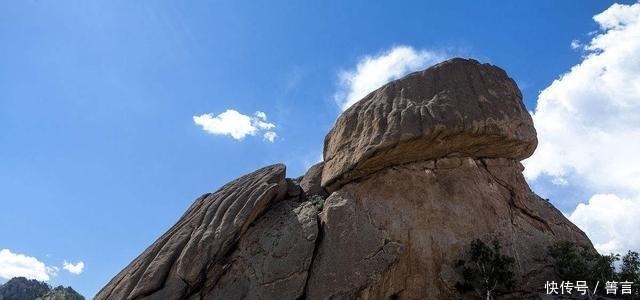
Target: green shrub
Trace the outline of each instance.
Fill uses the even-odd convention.
[[[493,240],[490,246],[478,239],[471,242],[470,249],[468,253],[468,260],[459,260],[456,265],[461,270],[463,281],[456,283],[456,288],[462,293],[476,292],[481,299],[491,300],[494,296],[506,293],[512,290],[514,283],[514,275],[513,270],[514,258],[501,254],[501,247],[499,241]]]
[[[548,252],[554,261],[554,267],[561,280],[574,282],[579,281],[587,281],[589,286],[595,286],[596,282],[604,283],[616,279],[614,263],[619,260],[619,255],[602,255],[586,247],[577,245],[571,242],[561,241],[549,247]]]
[[[637,297],[636,299],[640,298],[640,258],[638,253],[634,251],[628,251],[627,254],[622,257],[622,264],[620,269],[619,278],[620,282],[624,281],[633,282],[634,284],[632,291],[632,294]]]
[[[309,201],[319,210],[322,210],[324,206],[324,204],[325,198],[319,195],[313,195],[309,197]]]

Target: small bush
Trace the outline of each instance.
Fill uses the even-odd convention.
[[[309,197],[309,201],[319,210],[322,210],[324,206],[324,204],[325,198],[319,195],[313,195]]]

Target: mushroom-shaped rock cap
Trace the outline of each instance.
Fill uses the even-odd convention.
[[[386,167],[415,161],[435,159],[450,156],[463,156],[477,158],[507,158],[521,160],[530,156],[536,148],[537,140],[532,120],[522,101],[522,95],[516,84],[501,68],[488,64],[483,64],[471,59],[454,58],[387,84],[369,94],[342,113],[325,139],[322,185],[331,192],[346,183],[377,171]]]

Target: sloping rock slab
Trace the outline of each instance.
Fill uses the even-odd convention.
[[[221,299],[229,300],[242,299],[271,299],[294,300],[303,295],[309,268],[313,256],[318,230],[317,217],[318,211],[310,202],[298,203],[290,201],[282,201],[274,206],[249,229],[238,245],[238,249],[229,260],[230,266],[224,275],[219,279],[214,288],[202,298],[206,300]]]
[[[323,197],[327,197],[328,195],[327,191],[321,186],[322,175],[324,166],[324,162],[320,162],[310,167],[300,181],[300,185],[307,195],[318,195]]]
[[[326,199],[324,208],[321,214],[322,238],[312,266],[306,295],[306,299],[356,299],[361,290],[380,280],[381,276],[403,251],[404,246],[391,240],[389,234],[372,223],[370,216],[367,210],[356,203],[351,195],[340,192],[335,192]]]
[[[95,299],[99,300],[108,299],[186,299],[201,289],[205,282],[215,281],[220,274],[212,271],[220,268],[219,264],[246,231],[250,224],[268,208],[271,204],[284,198],[287,191],[287,183],[285,179],[285,165],[277,164],[261,169],[232,181],[213,194],[206,194],[197,199],[175,225],[114,278],[98,293]]]

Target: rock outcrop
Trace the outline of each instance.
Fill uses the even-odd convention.
[[[452,59],[385,85],[353,105],[343,113],[325,139],[323,185],[332,192],[345,183],[390,166],[414,161],[427,160],[448,156],[483,158],[501,158],[524,159],[532,154],[537,144],[536,134],[532,120],[522,101],[522,96],[514,81],[500,68],[487,64],[481,64],[474,60]]]
[[[206,295],[203,299],[297,299],[303,295],[308,273],[315,247],[315,242],[318,235],[317,210],[310,202],[299,203],[286,200],[274,205],[254,226],[250,228],[246,235],[239,243],[238,248],[230,258],[228,269],[225,273]]]
[[[546,281],[556,277],[547,256],[547,247],[558,241],[568,241],[590,245],[586,236],[550,204],[530,191],[522,175],[520,163],[509,159],[478,159],[453,157],[394,166],[372,174],[364,180],[346,184],[327,199],[323,213],[333,218],[323,217],[323,239],[311,271],[309,290],[312,299],[455,299],[457,295],[454,284],[461,279],[453,263],[464,256],[471,241],[477,238],[488,240],[496,238],[502,243],[504,252],[516,260],[515,271],[518,280],[517,289],[524,292],[540,289]],[[369,280],[356,280],[355,275]],[[372,265],[383,269],[372,270]]]
[[[33,279],[27,279],[24,277],[15,277],[3,284],[0,284],[0,300],[82,300],[86,299],[71,287],[58,286],[53,288],[46,283]]]
[[[229,183],[213,194],[205,194],[196,201],[173,227],[121,272],[104,288],[97,294],[96,299],[186,299],[200,292],[204,287],[218,280],[225,268],[225,259],[252,222],[274,203],[285,198],[288,186],[285,176],[285,165],[273,165],[244,176]]]
[[[521,160],[531,155],[537,144],[536,133],[517,86],[500,68],[472,60],[453,59],[387,84],[370,94],[343,113],[325,139],[324,161],[314,166],[299,180],[286,179],[284,165],[269,166],[235,180],[214,193],[201,196],[174,226],[118,275],[96,296],[97,300],[118,299],[460,299],[454,286],[461,276],[453,266],[473,239],[499,239],[505,253],[515,259],[516,289],[510,299],[535,298],[546,280],[558,280],[547,253],[547,247],[559,241],[569,241],[592,248],[587,236],[550,204],[530,190],[522,174]]]
[[[318,195],[324,197],[328,196],[327,190],[323,188],[321,184],[322,177],[324,165],[325,163],[321,162],[316,164],[309,168],[309,169],[302,178],[300,182],[300,186],[304,191],[308,195]]]

